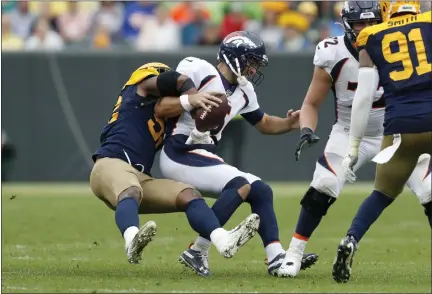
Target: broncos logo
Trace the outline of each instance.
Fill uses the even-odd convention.
[[[258,46],[248,38],[243,36],[234,36],[232,37],[228,37],[230,38],[226,39],[225,43],[232,43],[238,47],[243,44],[244,44],[250,47],[251,48],[255,48]]]

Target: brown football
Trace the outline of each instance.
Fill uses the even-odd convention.
[[[219,107],[215,107],[209,106],[212,111],[209,112],[201,108],[196,111],[195,117],[195,121],[196,127],[198,131],[203,132],[215,129],[224,124],[225,116],[230,113],[231,107],[225,94],[216,94],[215,96],[221,99],[223,103],[220,103]]]

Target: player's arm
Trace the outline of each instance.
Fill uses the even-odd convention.
[[[264,113],[261,119],[255,126],[258,131],[263,134],[270,135],[277,135],[286,133],[294,129],[299,128],[299,117],[300,111],[289,110],[285,118],[274,116],[269,115]]]
[[[379,75],[377,69],[374,64],[365,47],[369,36],[367,30],[363,30],[359,35],[358,39],[359,47],[359,62],[358,85],[354,96],[352,108],[349,142],[349,155],[357,157],[360,142],[364,135],[367,125],[373,102],[373,98],[378,87],[379,79]]]
[[[332,85],[332,80],[329,74],[322,68],[318,66],[315,66],[313,77],[307,92],[300,111],[300,129],[308,128],[314,132],[315,132],[317,126],[318,120],[318,112],[320,107],[324,101],[330,90]]]
[[[163,97],[155,104],[155,116],[162,118],[167,118],[181,115],[185,111],[190,111],[196,107],[201,107],[206,108],[210,105],[217,107],[221,100],[208,93],[198,93],[192,80],[187,76],[174,71],[169,71],[154,77],[147,79],[140,83],[140,88],[150,95],[158,97]]]

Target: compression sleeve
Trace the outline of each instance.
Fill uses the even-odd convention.
[[[351,119],[349,146],[349,150],[350,154],[358,154],[358,149],[360,142],[364,135],[367,125],[373,102],[373,98],[378,87],[379,77],[377,69],[368,67],[362,67],[359,69],[358,80],[358,86],[353,101]],[[355,153],[351,153],[352,150]]]

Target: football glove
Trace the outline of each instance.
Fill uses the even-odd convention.
[[[302,128],[301,130],[300,139],[297,145],[297,147],[295,153],[296,161],[299,161],[302,150],[307,146],[309,146],[309,147],[318,142],[320,138],[314,134],[313,130],[309,128]]]

